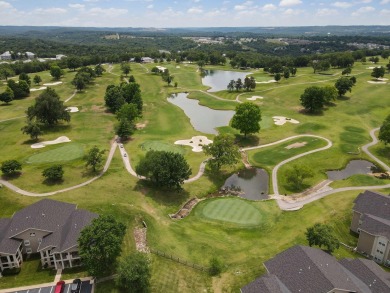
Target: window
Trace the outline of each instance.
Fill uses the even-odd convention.
[[[26,251],[27,254],[31,254],[32,253],[32,249],[31,248],[27,248]]]
[[[30,246],[30,241],[28,240],[24,240],[24,245],[26,246]]]
[[[34,233],[30,233],[30,237],[35,237],[37,235]]]

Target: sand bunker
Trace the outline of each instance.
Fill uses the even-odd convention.
[[[78,107],[67,107],[65,110],[71,113],[79,112],[79,111]]]
[[[138,130],[142,129],[146,127],[148,123],[148,121],[146,121],[142,123],[140,122],[141,123],[136,123],[136,127]]]
[[[202,152],[203,148],[202,147],[203,145],[207,145],[213,142],[214,141],[209,140],[206,136],[195,136],[191,138],[193,139],[183,140],[179,140],[174,143],[177,145],[184,145],[191,146],[193,152]]]
[[[289,145],[284,148],[287,149],[299,148],[304,146],[308,143],[306,142],[296,142],[298,143],[294,143]]]
[[[289,118],[282,116],[274,116],[272,117],[274,121],[275,126],[276,125],[283,125],[288,122],[293,124],[297,124],[300,122],[294,119]]]
[[[270,81],[257,82],[256,80],[256,84],[265,84],[278,82],[275,80],[268,80]]]
[[[385,84],[388,82],[382,81],[378,81],[380,80],[376,81],[367,81],[368,83],[373,84]]]
[[[64,83],[60,81],[59,82],[49,83],[45,83],[42,85],[47,86],[53,86],[58,85]]]
[[[252,96],[251,98],[247,98],[247,100],[254,101],[258,99],[263,99],[263,97],[261,96]]]
[[[371,66],[366,69],[371,69],[371,70],[375,68],[380,68],[380,66]]]
[[[52,145],[62,143],[68,142],[72,141],[67,137],[65,136],[61,136],[56,139],[51,141],[47,141],[36,143],[32,145],[31,144],[31,148],[35,148],[33,149],[39,148],[43,148],[47,145]]]
[[[388,81],[390,79],[384,78],[378,78],[379,81]]]
[[[43,86],[39,88],[31,88],[30,91],[31,92],[43,90],[47,89],[47,87],[45,86]]]
[[[160,71],[163,72],[166,70],[166,67],[158,66],[155,67]]]
[[[177,69],[180,69],[180,66],[176,66]]]

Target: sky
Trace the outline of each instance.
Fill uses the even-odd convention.
[[[152,27],[160,28],[170,27],[228,27],[257,26],[300,26],[323,25],[390,25],[390,0],[368,0],[342,1],[316,0],[312,1],[302,0],[273,0],[259,1],[221,0],[85,0],[64,1],[48,0],[0,0],[0,25],[64,26],[75,27]]]

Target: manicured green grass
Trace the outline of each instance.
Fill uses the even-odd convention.
[[[156,140],[147,140],[138,146],[142,149],[142,150],[147,151],[151,150],[173,152],[182,154],[186,153],[186,150],[184,146],[174,145],[173,143],[169,143],[164,141]],[[187,149],[190,150],[190,148]]]
[[[331,183],[330,186],[333,188],[338,188],[352,186],[369,186],[382,185],[389,184],[390,180],[380,179],[374,177],[369,175],[357,174],[343,180],[339,180]]]
[[[219,198],[221,199],[208,200],[204,203],[199,204],[197,208],[197,213],[196,213],[199,217],[203,217],[209,220],[224,222],[247,226],[252,226],[259,225],[262,221],[262,215],[258,209],[249,202],[245,200],[237,198]]]
[[[50,150],[44,152],[45,148],[40,152],[27,158],[26,163],[30,164],[49,163],[58,162],[62,162],[74,160],[80,158],[84,155],[84,151],[82,145],[77,143],[67,143],[66,145]]]

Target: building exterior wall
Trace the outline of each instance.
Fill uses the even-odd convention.
[[[358,233],[360,232],[358,230],[360,218],[361,217],[361,213],[357,212],[358,211],[353,211],[353,213],[351,225],[350,227],[351,231]]]
[[[370,256],[373,256],[372,251],[373,253],[373,248],[375,241],[375,236],[371,235],[364,231],[361,231],[359,237],[358,241],[357,250],[360,252],[362,252]]]
[[[33,253],[37,253],[38,247],[43,238],[51,233],[51,232],[34,229],[29,229],[13,237],[14,238],[23,240],[23,253],[29,254]]]

